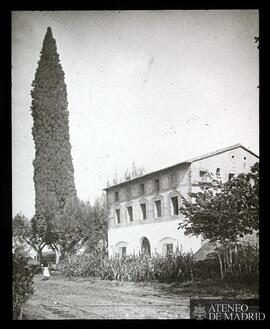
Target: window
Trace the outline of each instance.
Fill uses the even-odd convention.
[[[132,206],[128,206],[127,208],[129,220],[131,223],[133,220],[133,215]]]
[[[120,250],[121,257],[125,257],[126,255],[126,249],[128,248],[124,247],[121,247]]]
[[[160,190],[160,188],[159,179],[155,179],[155,190],[156,192]]]
[[[119,192],[117,192],[119,191],[115,192],[115,201],[119,201]]]
[[[235,156],[234,154],[231,154],[231,157],[232,159],[236,157]]]
[[[126,187],[126,195],[127,199],[130,199],[131,197],[131,187],[132,186],[128,185]]]
[[[246,156],[245,156],[242,158],[243,162],[244,172],[246,171]]]
[[[229,173],[229,176],[228,177],[229,181],[233,179],[232,178],[236,175],[233,173]]]
[[[143,221],[144,220],[146,220],[146,205],[147,204],[144,203],[140,204],[142,216]]]
[[[216,176],[220,176],[220,168],[217,168],[216,171]]]
[[[178,202],[178,198],[176,195],[175,197],[171,197],[172,211],[172,215],[178,215],[179,211]]]
[[[170,174],[170,183],[171,187],[176,187],[177,185],[177,180],[178,176],[177,178],[177,173],[174,173]]]
[[[199,174],[200,177],[204,177],[206,175],[206,171],[200,171]]]
[[[155,217],[161,217],[161,200],[157,200],[156,202],[155,200]]]
[[[119,223],[120,225],[120,209],[116,209],[115,212],[118,225]]]
[[[173,253],[173,244],[171,243],[167,244],[166,245],[166,255],[169,255]]]
[[[201,177],[201,182],[207,182],[207,177],[208,179],[207,174],[207,172],[205,171],[200,171],[199,173],[200,179]]]
[[[173,244],[171,243],[166,243],[168,244],[163,244],[162,247],[162,252],[163,256],[165,256],[173,254]]]
[[[144,184],[140,184],[140,193],[142,196],[145,192],[145,189]]]

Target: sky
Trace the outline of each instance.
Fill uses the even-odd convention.
[[[76,189],[80,199],[93,203],[117,171],[120,177],[133,161],[147,173],[225,147],[240,143],[259,155],[259,57],[259,52],[253,38],[259,35],[259,19],[257,10],[155,10],[146,11],[13,11],[12,16],[12,201],[13,217],[18,211],[29,217],[33,216],[35,199],[32,162],[35,155],[34,143],[31,132],[33,122],[30,110],[31,100],[30,92],[47,26],[51,27],[65,75],[68,97],[69,127]]]

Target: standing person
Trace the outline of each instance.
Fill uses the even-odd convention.
[[[50,275],[48,267],[48,263],[45,261],[43,264],[43,280],[48,280],[50,277]]]

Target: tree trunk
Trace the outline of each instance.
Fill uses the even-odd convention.
[[[56,249],[54,250],[56,255],[56,259],[55,264],[57,265],[59,263],[60,259],[60,252]]]
[[[222,262],[223,266],[223,271],[226,276],[227,268],[226,264],[227,266],[226,258],[226,250],[222,250],[224,251],[221,253],[221,260],[223,260],[223,264]]]
[[[224,279],[223,267],[222,260],[221,256],[220,251],[217,251],[219,262],[220,268],[220,272],[222,280]]]
[[[42,249],[38,249],[37,253],[38,251],[38,260],[41,265],[43,261],[43,258]]]
[[[55,243],[52,247],[56,255],[56,265],[62,260],[65,258],[65,252],[63,248],[58,244],[56,246]]]
[[[232,248],[230,244],[229,250],[229,254],[230,268],[230,272],[232,272],[233,268],[232,264],[233,266],[233,261]]]

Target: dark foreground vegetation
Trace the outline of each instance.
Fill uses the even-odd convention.
[[[220,279],[219,262],[215,252],[203,261],[195,261],[193,253],[186,253],[176,252],[164,257],[157,254],[152,256],[146,255],[119,257],[109,258],[105,256],[91,254],[78,256],[74,256],[67,260],[62,261],[58,266],[59,272],[64,276],[70,278],[81,277],[98,278],[107,280],[128,281],[138,282],[143,281],[176,282],[181,282],[211,279]],[[232,255],[234,259],[232,268],[228,271],[225,279],[231,281],[238,281],[244,283],[257,283],[259,275],[258,270],[258,251],[255,246],[248,245],[239,247]]]

